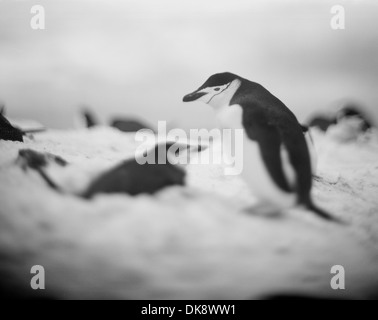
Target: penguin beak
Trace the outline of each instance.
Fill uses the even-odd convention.
[[[207,92],[198,92],[198,90],[196,91],[185,96],[184,95],[183,102],[190,102],[198,100],[198,99],[207,94]]]

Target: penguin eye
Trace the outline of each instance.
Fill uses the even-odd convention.
[[[213,90],[217,91],[220,91],[220,88],[218,87]]]

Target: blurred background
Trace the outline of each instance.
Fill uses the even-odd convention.
[[[301,121],[306,121],[315,110],[326,110],[344,99],[356,101],[368,109],[374,118],[378,119],[378,5],[376,0],[323,1],[315,0],[236,0],[126,0],[24,1],[0,0],[0,102],[6,103],[8,116],[35,119],[52,128],[69,128],[74,126],[74,117],[82,105],[91,106],[103,122],[116,115],[135,116],[146,120],[154,126],[158,120],[167,120],[182,128],[213,127],[214,121],[211,109],[199,103],[182,104],[182,96],[197,88],[213,73],[228,71],[260,83],[286,103],[296,114]],[[345,5],[346,14],[346,30],[338,31],[330,29],[331,7],[337,4]],[[46,30],[36,31],[30,28],[31,7],[37,3],[46,8]]]

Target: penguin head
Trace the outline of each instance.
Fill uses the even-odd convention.
[[[357,106],[352,105],[348,105],[339,110],[336,116],[336,120],[337,124],[346,124],[350,127],[354,127],[357,131],[358,130],[366,131],[372,127],[372,123],[368,120],[368,116]]]
[[[232,98],[237,90],[240,86],[243,79],[237,75],[227,72],[212,75],[204,84],[195,91],[183,97],[183,101],[186,102],[197,101],[201,101],[206,103],[215,108],[229,105]]]

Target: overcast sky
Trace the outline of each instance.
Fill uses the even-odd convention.
[[[74,116],[81,104],[91,105],[104,122],[114,115],[137,116],[148,119],[153,125],[157,120],[167,120],[187,128],[214,125],[212,112],[209,107],[199,104],[182,104],[182,96],[198,87],[213,73],[230,71],[260,83],[286,103],[302,121],[318,110],[328,110],[341,99],[351,99],[359,101],[378,117],[378,7],[375,1],[327,1],[239,0],[235,1],[215,0],[142,0],[128,1],[90,0],[61,1],[57,0],[37,1],[46,8],[46,31],[33,31],[30,26],[30,9],[36,1],[0,1],[0,101],[4,101],[11,116],[37,119],[48,126],[61,128],[72,127]],[[330,10],[333,4],[344,4],[346,11],[346,31],[333,31],[330,26],[331,15]]]

